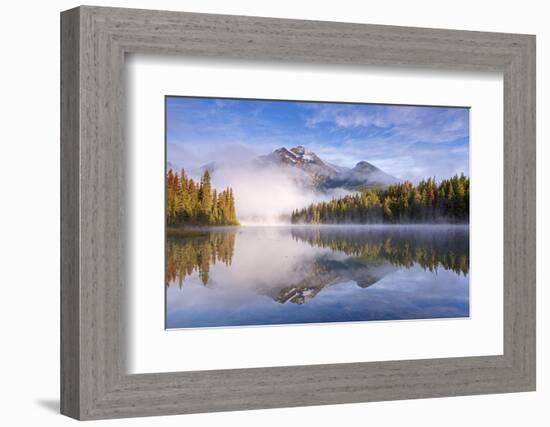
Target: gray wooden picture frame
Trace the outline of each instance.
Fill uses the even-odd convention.
[[[81,420],[313,405],[525,391],[535,390],[535,36],[525,35],[262,18],[81,6],[61,13],[61,413]],[[125,369],[126,348],[125,291],[127,273],[126,248],[125,100],[124,63],[126,53],[176,54],[191,57],[236,58],[356,66],[360,65],[409,66],[454,70],[490,70],[504,73],[504,320],[503,355],[490,356],[166,373],[128,375]]]

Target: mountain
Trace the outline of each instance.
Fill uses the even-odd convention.
[[[326,180],[322,184],[322,188],[344,188],[354,190],[366,187],[383,186],[396,182],[399,180],[366,161],[361,161],[356,164],[354,168],[346,170],[342,170],[337,175]]]
[[[349,168],[325,162],[313,152],[307,150],[302,145],[289,149],[282,147],[265,156],[258,158],[262,162],[266,162],[280,166],[300,171],[309,179],[309,184],[317,189],[324,190],[340,188],[351,190],[357,190],[361,188],[386,185],[397,182],[397,178],[393,177],[370,163],[366,161],[360,161],[353,168]]]
[[[398,182],[397,178],[390,175],[366,161],[360,161],[352,168],[336,165],[322,160],[315,152],[308,151],[304,146],[300,145],[289,149],[281,147],[266,155],[259,156],[251,162],[258,167],[267,167],[274,166],[283,173],[289,174],[297,185],[323,191],[340,188],[348,190],[358,190],[363,188],[383,186]],[[212,174],[217,170],[227,167],[232,168],[236,167],[241,168],[245,163],[224,164],[219,162],[212,162],[201,166],[200,173],[207,170]]]

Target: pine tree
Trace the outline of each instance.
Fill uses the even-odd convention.
[[[229,214],[229,224],[234,225],[238,224],[235,205],[235,201],[233,193],[233,190],[230,188],[228,188],[228,192]]]
[[[200,211],[201,215],[207,223],[211,214],[212,204],[211,184],[209,170],[205,170],[202,177],[201,182],[200,189]]]
[[[391,209],[391,206],[390,199],[385,198],[383,202],[383,209],[384,219],[388,221],[391,221],[393,218],[393,213]]]
[[[214,224],[218,224],[219,218],[218,216],[217,193],[216,189],[213,190],[212,199],[212,204],[210,216],[210,223]]]

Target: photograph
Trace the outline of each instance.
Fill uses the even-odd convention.
[[[165,96],[166,177],[165,192],[166,247],[165,278],[166,329],[449,318],[469,317],[469,107],[451,107]]]

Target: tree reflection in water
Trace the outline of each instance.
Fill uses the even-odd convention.
[[[349,227],[330,226],[326,227],[296,227],[291,230],[293,238],[298,241],[304,241],[313,246],[327,248],[344,253],[366,262],[377,262],[386,261],[398,267],[410,268],[417,264],[425,270],[433,272],[441,267],[459,274],[467,275],[469,271],[469,235],[467,226],[451,227],[427,227],[417,226],[391,227]]]
[[[361,288],[373,284],[378,278],[373,278],[368,268],[388,263],[396,267],[409,269],[416,265],[431,272],[437,272],[438,267],[466,276],[469,271],[469,236],[468,227],[424,227],[420,226],[410,227],[383,226],[379,227],[334,226],[291,226],[289,236],[296,242],[304,242],[313,247],[323,248],[348,255],[346,259],[337,261],[320,258],[315,261],[314,271],[300,287],[323,286],[336,281],[355,280]],[[230,266],[234,256],[237,228],[218,228],[189,231],[167,239],[166,250],[166,286],[176,282],[180,288],[187,277],[197,272],[204,286],[208,285],[210,266],[220,263]],[[304,297],[289,298],[294,302],[303,302]],[[276,299],[282,302],[289,300],[288,296],[283,297],[279,295]],[[291,289],[298,284],[287,284],[284,288]],[[312,297],[317,293],[312,291]]]
[[[234,252],[236,231],[229,229],[221,231],[210,231],[205,229],[200,231],[193,231],[177,237],[168,237],[166,245],[166,286],[169,286],[171,282],[177,282],[180,288],[185,278],[197,271],[204,286],[208,284],[210,266],[220,262],[230,266]]]

